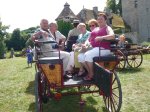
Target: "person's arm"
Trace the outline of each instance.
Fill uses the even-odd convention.
[[[32,33],[31,40],[34,41],[38,38],[41,33],[42,32],[35,32],[33,35]]]
[[[57,38],[63,42],[64,43],[66,39],[66,38],[63,34],[58,31],[56,31],[55,34],[56,34],[56,38]]]
[[[110,40],[116,39],[115,38],[114,32],[110,26],[107,26],[106,33],[107,31],[107,35],[103,36],[97,36],[95,39],[95,41]]]
[[[31,40],[34,41],[40,37],[40,36],[44,37],[48,37],[48,33],[46,31],[42,31],[38,29],[39,30],[35,31],[35,33],[31,36]]]

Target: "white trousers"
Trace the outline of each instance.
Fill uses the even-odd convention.
[[[109,55],[111,53],[110,50],[105,49],[101,47],[100,49],[102,50],[99,50],[99,47],[94,47],[94,48],[84,53],[80,53],[78,56],[78,60],[79,62],[84,63],[85,61],[89,62],[93,62],[93,58],[99,56],[99,55],[102,56]]]
[[[67,71],[67,66],[70,58],[70,54],[69,53],[64,51],[60,51],[60,59],[64,60],[63,61],[63,67],[64,71]],[[59,56],[59,52],[53,52],[53,56],[59,57],[57,56]]]
[[[72,68],[73,66],[74,68],[74,52],[72,52],[74,51],[70,52],[70,55],[68,64],[66,68],[66,71],[70,71]]]

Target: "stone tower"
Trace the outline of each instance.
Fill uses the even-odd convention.
[[[131,31],[139,33],[138,34],[138,40],[139,42],[146,41],[150,41],[150,21],[149,23],[150,17],[150,0],[122,0],[122,12],[123,18],[127,24],[131,26]]]
[[[62,20],[65,21],[70,21],[71,23],[74,19],[78,19],[77,18],[76,16],[70,8],[70,5],[66,2],[64,6],[64,8],[57,18],[56,17],[56,21]]]

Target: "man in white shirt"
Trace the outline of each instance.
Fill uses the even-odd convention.
[[[35,39],[44,41],[53,40],[55,41],[51,35],[48,29],[49,28],[48,25],[48,20],[44,19],[42,19],[40,24],[40,28],[38,29],[37,30],[32,36],[31,38],[34,42]],[[64,51],[60,51],[60,57],[63,61],[63,64],[64,72],[66,71],[66,67],[67,67],[70,56],[70,55],[69,53]],[[45,57],[58,56],[58,52],[54,53],[56,52],[53,53],[49,52],[44,52],[41,57]],[[41,48],[42,51],[49,51],[53,49],[51,45],[49,44],[45,44],[47,45],[42,45]]]

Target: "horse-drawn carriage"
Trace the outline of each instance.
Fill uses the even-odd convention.
[[[115,53],[119,58],[120,56],[120,63],[118,64],[118,68],[122,70],[123,69],[126,67],[126,63],[129,67],[133,68],[137,68],[142,64],[143,60],[143,56],[141,50],[140,50],[138,45],[136,44],[132,44],[128,43],[124,44],[124,46],[122,47],[118,46],[118,44],[117,39],[114,45],[113,43],[112,49],[116,50],[115,51]]]
[[[117,55],[113,54],[108,56],[102,56],[96,57],[92,60],[94,60],[94,77],[92,81],[88,81],[82,80],[82,77],[78,77],[75,73],[71,78],[67,79],[64,79],[63,62],[63,61],[60,57],[60,51],[58,50],[46,51],[47,52],[58,52],[58,56],[56,57],[44,57],[40,58],[40,55],[42,55],[43,51],[41,51],[40,46],[42,44],[51,44],[56,42],[50,41],[37,41],[35,45],[36,55],[37,53],[36,65],[35,86],[36,102],[36,106],[37,112],[40,112],[44,111],[43,106],[44,103],[47,103],[48,99],[53,98],[51,99],[60,100],[63,96],[70,95],[79,95],[80,97],[80,105],[81,107],[85,103],[83,99],[82,100],[82,95],[85,94],[97,93],[99,97],[102,96],[104,102],[106,107],[107,111],[112,112],[119,112],[121,108],[122,102],[122,94],[121,85],[115,69],[119,62],[120,61]],[[71,92],[69,91],[64,92],[63,89],[67,89],[65,88],[70,89],[74,88],[76,91]],[[82,112],[82,108],[79,110]]]

